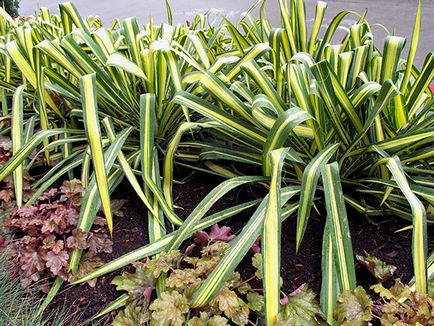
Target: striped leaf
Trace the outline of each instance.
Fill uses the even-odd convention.
[[[92,272],[73,282],[73,284],[79,284],[104,275],[134,262],[159,253],[162,252],[173,239],[176,233],[172,232],[159,240],[134,250],[117,258]],[[234,206],[213,214],[203,219],[190,230],[186,236],[186,238],[190,237],[195,232],[202,230],[220,222],[221,221],[252,207],[257,205],[260,200],[254,200],[252,201]]]
[[[146,185],[153,194],[166,215],[171,222],[176,225],[181,225],[182,221],[173,211],[165,199],[157,183],[153,180],[152,176],[154,169],[153,165],[154,161],[154,144],[155,104],[155,94],[143,94],[140,100],[141,114],[140,112],[141,129],[141,158],[143,174],[142,175]]]
[[[333,314],[335,307],[337,296],[340,291],[335,260],[333,241],[330,230],[332,226],[329,224],[330,219],[327,220],[324,230],[322,245],[322,258],[321,269],[322,273],[321,282],[320,303],[329,325],[333,325],[334,321]]]
[[[254,142],[261,143],[265,141],[265,137],[261,131],[253,127],[242,120],[233,116],[226,112],[196,96],[187,93],[183,91],[177,93],[172,102],[182,105],[184,105],[214,121],[220,123],[233,133],[241,135],[253,141]]]
[[[341,291],[352,290],[356,287],[355,268],[351,241],[348,222],[342,188],[337,161],[322,166],[321,171],[322,179],[324,187],[324,194],[327,212],[327,220],[329,237],[331,237],[335,263],[337,270],[337,275]],[[330,244],[327,241],[327,246]]]
[[[405,39],[401,37],[395,36],[387,36],[384,43],[384,51],[381,69],[381,73],[380,80],[381,83],[389,79],[395,82],[396,71],[401,52],[403,48],[405,43]]]
[[[307,221],[310,214],[315,193],[322,166],[324,166],[336,152],[340,144],[335,144],[333,145],[329,145],[316,155],[306,167],[303,173],[302,186],[301,184],[300,206],[298,213],[297,220],[296,243],[296,250],[298,251],[307,225]]]
[[[127,304],[129,299],[129,295],[126,293],[117,298],[104,308],[99,311],[98,312],[98,313],[93,316],[91,320],[95,320],[113,311],[121,308]]]
[[[238,236],[233,240],[232,240],[229,248],[225,255],[210,275],[195,293],[193,297],[192,304],[195,307],[202,306],[209,302],[214,295],[217,294],[223,284],[233,272],[255,241],[261,232],[264,221],[266,208],[268,200],[268,195],[262,201],[248,222]],[[300,191],[300,187],[288,187],[281,190],[281,205],[285,204],[289,199]]]
[[[229,191],[237,187],[248,183],[259,182],[266,180],[267,179],[263,177],[247,176],[238,177],[232,178],[221,183],[208,194],[195,208],[190,214],[177,231],[175,236],[167,247],[167,252],[173,250],[177,249],[185,237],[191,230],[201,219],[212,206],[216,202]]]
[[[280,302],[280,262],[281,240],[281,224],[282,220],[281,211],[281,177],[283,162],[288,151],[288,148],[281,148],[269,152],[270,160],[270,170],[271,178],[266,210],[264,220],[264,224],[262,238],[263,283],[264,287],[265,319],[267,325],[274,325],[279,312]]]
[[[12,154],[16,155],[23,145],[24,140],[23,125],[23,93],[26,85],[22,85],[17,88],[14,94],[13,98],[12,107],[12,127],[11,131],[12,147]],[[16,202],[18,207],[21,207],[23,199],[23,164],[21,163],[15,168],[13,172],[13,176],[15,195]]]
[[[98,113],[98,106],[96,96],[96,78],[95,74],[80,76],[80,86],[82,97],[83,112],[86,132],[88,138],[91,151],[92,163],[98,187],[98,192],[101,200],[102,206],[110,233],[113,231],[113,224],[107,178],[107,174],[105,166],[104,157],[102,148],[100,127]]]
[[[77,228],[79,228],[84,232],[89,232],[93,224],[95,218],[99,210],[102,205],[102,201],[99,195],[99,188],[97,178],[96,179],[96,172],[91,179],[84,195],[77,224]],[[112,168],[115,160],[119,153],[131,130],[132,129],[126,129],[121,132],[107,149],[104,154],[105,170],[110,171]],[[109,193],[115,188],[112,186],[120,181],[123,174],[120,169],[116,169],[107,177],[107,189]],[[81,256],[82,251],[77,249],[71,254],[69,265],[70,270],[74,273],[77,271]]]
[[[82,131],[78,130],[52,129],[50,130],[42,130],[36,133],[31,137],[27,143],[23,145],[9,161],[5,165],[0,168],[0,181],[3,181],[8,175],[12,174],[15,169],[26,159],[27,159],[32,152],[39,145],[43,142],[43,140],[53,136],[61,134],[67,131],[71,133],[82,133]]]
[[[397,157],[383,159],[399,187],[411,206],[413,218],[412,244],[413,254],[413,265],[417,291],[423,293],[427,293],[428,286],[427,285],[427,241],[426,218],[426,213],[425,208],[418,198],[414,194],[410,187],[400,162]]]
[[[146,81],[148,81],[148,80],[145,74],[141,68],[122,55],[122,54],[116,52],[111,54],[110,55],[107,60],[106,65],[110,67],[116,67],[126,71]]]
[[[125,175],[133,189],[134,189],[136,193],[148,209],[152,212],[153,208],[149,200],[143,191],[127,159],[122,151],[120,150],[117,158]],[[102,121],[110,140],[113,143],[116,139],[116,137],[113,124],[110,118],[104,118]]]
[[[419,40],[421,24],[421,2],[422,1],[418,0],[418,4],[415,22],[412,35],[412,39],[407,59],[405,72],[403,79],[401,83],[400,90],[402,93],[406,93],[407,88],[411,73],[413,68],[413,64]]]
[[[270,176],[270,157],[269,153],[278,148],[283,146],[289,137],[292,130],[298,125],[307,120],[313,118],[307,113],[301,109],[294,107],[284,112],[280,113],[278,118],[271,129],[263,148],[263,172],[265,176]]]

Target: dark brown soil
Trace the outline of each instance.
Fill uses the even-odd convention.
[[[411,231],[395,232],[409,223],[395,217],[380,217],[372,219],[350,211],[349,218],[353,247],[355,254],[362,254],[366,252],[377,257],[390,264],[397,266],[395,277],[401,277],[406,283],[411,279],[412,271],[411,244]],[[310,219],[299,253],[295,254],[295,242],[296,216],[291,217],[282,224],[282,265],[283,291],[289,293],[305,282],[319,295],[321,284],[321,250],[325,215],[322,217],[313,215]],[[115,197],[129,199],[125,212],[125,216],[116,220],[115,225],[113,253],[101,257],[107,262],[130,251],[148,243],[147,224],[147,215],[145,207],[130,188],[127,183],[123,183],[116,192]],[[85,321],[120,295],[110,283],[114,276],[132,268],[126,267],[121,270],[112,273],[100,278],[95,288],[84,285],[63,289],[62,293],[55,298],[54,307],[65,306],[74,311],[82,312],[81,320]],[[212,177],[200,175],[185,184],[174,186],[174,201],[176,206],[183,207],[176,210],[179,216],[185,218],[208,192],[221,181]],[[212,207],[210,214],[242,202],[264,196],[264,190],[254,187],[244,187],[232,191]],[[234,233],[239,232],[255,209],[250,209],[222,223],[231,227]],[[357,281],[360,285],[368,287],[376,282],[375,278],[368,273],[364,268],[357,264]],[[246,280],[255,273],[251,263],[251,256],[247,255],[240,265],[238,270]],[[430,241],[429,245],[430,253],[434,248],[434,229],[428,229]],[[109,325],[114,315],[110,315],[99,321],[98,325]],[[252,286],[261,286],[260,281]]]
[[[148,243],[147,224],[147,212],[145,207],[139,198],[132,197],[133,193],[129,188],[128,184],[122,183],[113,198],[128,198],[129,202],[125,206],[125,216],[120,218],[115,218],[114,223],[115,236],[112,238],[113,244],[113,250],[111,254],[105,254],[100,256],[106,263],[124,254],[140,247]],[[133,271],[133,267],[126,267],[118,271],[99,278],[94,289],[86,284],[78,286],[63,288],[61,292],[54,300],[53,305],[59,307],[64,307],[72,312],[78,311],[80,314],[80,321],[85,322],[118,297],[118,293],[111,282],[114,277],[126,271]],[[97,325],[110,325],[113,316],[107,316],[99,321]]]

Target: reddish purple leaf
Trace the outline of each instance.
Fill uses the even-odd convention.
[[[227,242],[231,241],[235,236],[236,235],[230,235],[229,233],[231,232],[231,228],[226,226],[220,227],[216,224],[211,227],[211,231],[208,235],[208,233],[204,231],[195,232],[194,237],[195,242],[202,244],[208,244],[208,243],[220,241]]]

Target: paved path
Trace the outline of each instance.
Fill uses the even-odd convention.
[[[361,13],[368,7],[367,19],[372,24],[382,23],[392,33],[395,29],[395,34],[406,37],[411,37],[417,3],[417,0],[327,0],[328,8],[325,19],[326,23],[330,21],[336,13],[344,9],[352,10]],[[164,22],[166,18],[165,4],[164,0],[76,0],[75,2],[82,15],[98,14],[107,26],[115,18],[123,18],[136,15],[140,22],[145,22],[151,14],[156,22]],[[216,8],[220,10],[231,20],[236,20],[240,14],[251,6],[256,0],[170,0],[175,22],[179,23],[192,18],[196,12],[204,12],[211,8]],[[434,0],[422,0],[423,12],[420,43],[416,57],[416,64],[421,66],[427,52],[434,51]],[[61,0],[21,0],[20,14],[28,15],[34,12],[38,6],[44,6],[57,11],[57,5]],[[275,26],[279,23],[278,0],[268,0],[267,5],[267,14]],[[306,0],[306,7],[308,19],[313,20],[315,1]],[[382,40],[387,33],[380,27],[373,27],[375,37]],[[348,25],[352,21],[354,16],[349,16],[344,23]]]

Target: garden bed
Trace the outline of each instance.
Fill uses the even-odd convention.
[[[72,2],[60,4],[60,16],[42,7],[35,16],[13,18],[0,9],[0,60],[4,67],[1,80],[0,157],[0,217],[8,251],[9,276],[20,276],[21,284],[32,292],[32,285],[54,281],[41,307],[33,307],[38,318],[54,298],[51,308],[69,308],[86,321],[107,306],[102,324],[113,321],[113,326],[138,325],[210,326],[259,324],[274,325],[363,325],[380,321],[384,324],[434,325],[434,258],[433,231],[426,228],[434,222],[434,101],[429,85],[434,78],[434,53],[428,54],[422,68],[413,65],[421,27],[421,2],[417,8],[412,40],[390,35],[383,40],[374,39],[365,14],[354,17],[350,28],[346,23],[354,13],[343,11],[329,23],[325,21],[326,2],[317,2],[313,27],[309,30],[304,0],[281,0],[279,4],[282,18],[280,28],[272,28],[259,1],[237,22],[214,22],[209,13],[195,16],[194,22],[173,26],[171,9],[167,2],[168,24],[144,23],[130,17],[105,28],[98,16],[81,17]],[[349,32],[339,45],[336,39],[342,29]],[[96,283],[95,287],[74,284]]]
[[[350,210],[348,214],[354,253],[360,256],[365,252],[397,267],[394,278],[399,278],[406,283],[410,281],[413,271],[411,252],[411,231],[395,232],[409,225],[401,219],[389,216],[370,218]],[[290,293],[306,282],[319,297],[321,282],[321,253],[324,219],[317,215],[313,215],[307,228],[305,239],[297,255],[295,249],[296,217],[292,216],[283,223],[282,234],[282,261],[281,276],[283,280],[282,292]],[[116,235],[113,239],[113,253],[100,256],[104,261],[108,262],[148,243],[146,208],[139,199],[127,182],[123,182],[113,197],[128,200],[125,206],[125,216],[115,219],[115,228]],[[132,266],[128,266],[99,278],[94,288],[84,284],[63,288],[52,304],[52,307],[71,307],[71,311],[81,315],[80,319],[85,322],[121,295],[111,283],[112,279],[123,272],[135,270]],[[173,189],[175,205],[179,207],[176,213],[184,219],[214,187],[223,180],[199,174],[185,184],[174,185]],[[264,191],[257,187],[244,187],[230,192],[213,206],[209,213],[211,214],[240,203],[260,197]],[[223,223],[231,228],[234,233],[238,233],[255,209],[249,209],[235,216]],[[366,288],[376,283],[376,279],[361,265],[356,264],[357,283]],[[247,255],[237,269],[244,278],[249,278],[255,272],[250,262],[251,255]],[[102,318],[97,325],[110,325],[117,311]],[[428,229],[429,251],[434,250],[434,229]],[[254,280],[253,285],[262,288],[262,281]],[[182,247],[183,251],[188,245],[187,241]]]

